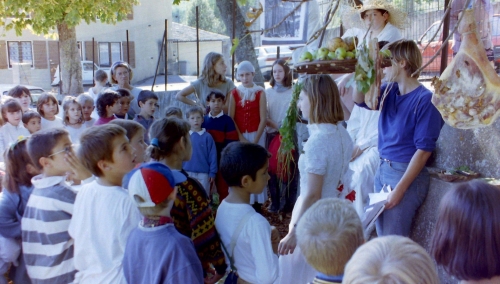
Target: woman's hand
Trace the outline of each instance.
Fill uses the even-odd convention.
[[[406,191],[401,188],[398,188],[398,184],[395,189],[389,193],[389,194],[387,198],[387,202],[385,205],[385,209],[391,209],[398,205],[401,201],[403,198]]]
[[[280,255],[284,255],[291,254],[294,252],[296,245],[296,237],[295,232],[296,231],[292,230],[280,241],[278,248],[278,252]]]

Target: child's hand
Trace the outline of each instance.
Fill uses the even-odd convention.
[[[281,241],[279,244],[278,251],[279,254],[282,255],[292,254],[293,253],[296,246],[296,238],[295,233],[294,231],[290,231]]]
[[[224,275],[225,274],[221,275],[217,274],[216,270],[215,269],[211,269],[211,270],[207,272],[207,276],[204,279],[204,284],[213,284],[218,282]]]
[[[215,179],[211,177],[210,176],[208,180],[210,184],[214,183],[214,181]]]
[[[271,241],[273,252],[277,254],[278,252],[278,247],[280,240],[280,234],[276,227],[275,226],[271,226]]]
[[[70,168],[71,174],[67,177],[74,181],[77,180],[81,181],[91,177],[92,175],[83,165],[76,156],[73,152],[69,152],[65,154],[65,160]]]

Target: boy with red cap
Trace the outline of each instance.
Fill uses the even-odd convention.
[[[177,192],[176,185],[186,181],[186,176],[177,171],[172,171],[164,164],[157,162],[143,164],[126,175],[123,182],[124,188],[128,188],[129,194],[136,204],[143,217],[137,228],[132,231],[128,239],[123,260],[123,266],[125,277],[128,283],[204,283],[203,270],[191,239],[179,233],[176,229],[170,214]]]

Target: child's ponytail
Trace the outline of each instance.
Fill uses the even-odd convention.
[[[176,118],[170,117],[172,118],[163,118],[154,122],[150,129],[151,145],[147,148],[147,153],[151,159],[158,161],[172,154],[175,146],[179,140],[189,134],[190,127],[187,121]]]

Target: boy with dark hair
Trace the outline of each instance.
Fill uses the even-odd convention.
[[[135,117],[133,117],[128,114],[129,108],[130,110],[130,105],[133,98],[129,90],[125,89],[118,89],[115,91],[119,94],[120,98],[119,101],[120,105],[120,109],[115,115],[116,118],[124,119],[129,120],[131,120]]]
[[[135,202],[144,218],[131,233],[126,246],[123,262],[125,277],[128,283],[204,283],[202,266],[194,248],[193,242],[187,237],[179,233],[174,226],[170,212],[177,194],[177,184],[186,181],[186,177],[180,172],[171,170],[164,164],[157,162],[143,164],[126,175],[123,184],[128,190],[130,196]]]
[[[93,124],[96,126],[106,124],[116,118],[114,114],[119,112],[121,107],[119,102],[120,96],[116,91],[106,90],[103,94],[99,96],[96,102],[97,111],[100,118]]]
[[[80,147],[78,151],[78,157],[86,168],[95,176],[96,180],[81,187],[75,202],[74,214],[69,227],[69,233],[75,241],[75,267],[78,271],[75,278],[81,283],[125,283],[122,265],[123,256],[128,235],[137,225],[141,218],[136,206],[126,191],[121,187],[123,176],[135,167],[135,154],[126,136],[126,132],[122,127],[112,124],[107,124],[97,127],[93,127],[84,131],[80,139]]]
[[[65,159],[66,155],[72,152],[71,142],[67,131],[59,128],[43,129],[32,135],[27,143],[28,151],[34,166],[41,170],[43,174],[33,177],[32,182],[34,189],[27,203],[21,223],[22,231],[22,244],[24,257],[28,274],[33,283],[73,283],[76,271],[73,260],[74,240],[68,235],[68,224],[72,217],[76,194],[66,182],[66,173],[69,167]]]
[[[211,91],[207,97],[207,104],[211,111],[204,117],[204,121],[202,125],[213,138],[216,146],[218,164],[220,165],[221,154],[223,149],[230,143],[235,141],[239,141],[239,139],[235,124],[231,117],[223,113],[223,109],[225,97],[223,94],[218,91]],[[216,177],[215,181],[220,200],[223,200],[228,194],[228,187],[221,175],[220,176],[220,170]]]
[[[32,134],[40,130],[41,128],[41,118],[40,114],[34,111],[30,111],[30,110],[23,113],[22,120],[23,123],[25,128]]]
[[[269,153],[260,145],[251,143],[233,142],[223,149],[220,166],[220,171],[224,179],[231,188],[229,194],[219,206],[215,222],[216,228],[219,233],[225,253],[228,265],[232,262],[240,278],[249,283],[274,283],[279,273],[278,265],[277,246],[280,238],[277,229],[270,226],[269,222],[261,215],[255,212],[254,208],[249,203],[251,194],[260,194],[266,186],[269,179],[268,171]]]
[[[154,113],[156,109],[158,100],[158,96],[154,92],[146,90],[142,90],[139,94],[137,101],[140,108],[140,113],[135,115],[134,121],[136,121],[143,125],[146,130],[144,134],[144,139],[145,143],[150,144],[149,133],[149,127],[153,124],[154,120]]]
[[[204,113],[202,108],[198,106],[191,107],[186,114],[187,120],[191,127],[190,132],[192,151],[192,155],[190,160],[183,163],[183,169],[188,172],[189,176],[198,180],[204,188],[207,193],[207,196],[210,196],[210,186],[214,181],[217,171],[217,150],[212,136],[203,128],[201,126],[203,122],[203,115]]]

